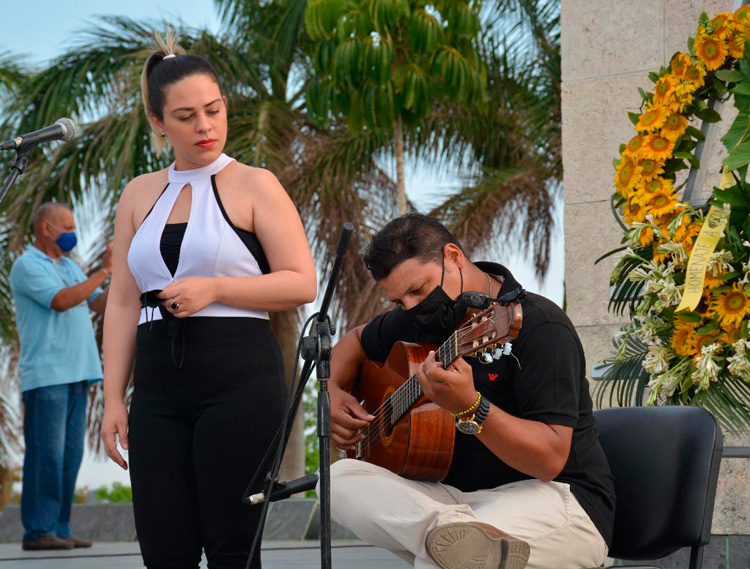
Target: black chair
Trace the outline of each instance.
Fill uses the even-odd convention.
[[[723,445],[721,430],[712,414],[699,407],[670,407],[643,407],[603,409],[595,412],[600,439],[614,476],[617,501],[612,545],[609,553],[610,557],[625,560],[639,560],[660,559],[684,547],[690,547],[690,569],[701,569],[704,547],[709,543],[718,475]]]

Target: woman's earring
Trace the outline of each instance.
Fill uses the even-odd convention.
[[[166,137],[166,133],[164,132],[159,135],[163,138],[165,138]]]

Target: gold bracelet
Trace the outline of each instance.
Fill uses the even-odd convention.
[[[450,412],[451,417],[458,418],[471,412],[475,410],[479,405],[481,401],[481,393],[477,392],[477,397],[473,404],[467,409],[461,412],[453,413],[455,412]]]

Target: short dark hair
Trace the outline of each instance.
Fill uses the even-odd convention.
[[[444,246],[450,243],[454,244],[464,251],[458,240],[437,219],[418,213],[409,213],[393,220],[377,232],[367,247],[364,256],[364,263],[376,281],[386,278],[396,266],[406,260],[414,258],[424,262],[434,261],[438,262],[442,261]]]

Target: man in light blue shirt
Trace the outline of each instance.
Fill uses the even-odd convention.
[[[39,206],[33,217],[35,243],[14,261],[10,276],[21,350],[19,366],[24,410],[24,437],[26,450],[24,459],[21,513],[25,530],[22,546],[27,550],[67,549],[91,546],[91,542],[71,537],[69,523],[77,475],[83,455],[88,385],[102,379],[103,374],[89,309],[103,315],[108,293],[99,288],[111,272],[111,249],[105,254],[101,269],[88,278],[66,254],[76,245],[75,222],[72,211],[65,205],[50,202]]]

